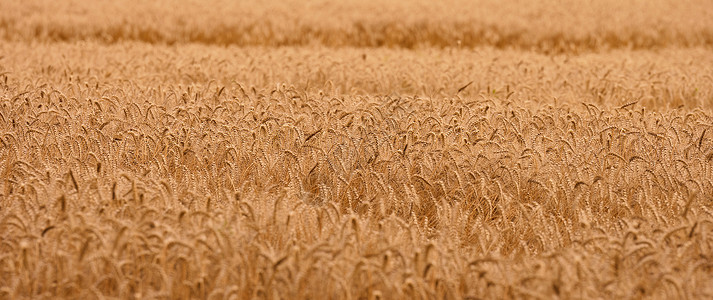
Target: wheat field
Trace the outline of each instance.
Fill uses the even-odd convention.
[[[268,1],[257,3],[215,0],[95,1],[0,0],[0,299],[703,299],[713,297],[713,5],[708,1],[641,0],[449,1]]]

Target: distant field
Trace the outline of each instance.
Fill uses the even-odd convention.
[[[228,1],[0,1],[0,298],[131,299],[548,299],[713,298],[713,5],[705,1],[397,1],[385,4],[375,1],[296,1],[243,4]]]
[[[1,0],[0,37],[9,40],[32,41],[74,41],[91,39],[108,42],[141,41],[151,43],[180,43],[189,42],[223,45],[293,46],[300,45],[391,47],[407,48],[422,47],[490,46],[500,48],[512,48],[545,52],[574,52],[621,48],[654,48],[672,46],[713,46],[713,11],[709,0],[674,1],[670,0],[601,0],[593,1],[559,0],[533,1],[514,0],[496,1],[491,0],[403,1],[351,0],[335,1],[318,0],[258,1],[195,0],[159,1],[124,0],[118,1],[91,1]]]

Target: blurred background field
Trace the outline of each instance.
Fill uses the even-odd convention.
[[[96,40],[107,42],[138,41],[155,44],[192,43],[247,46],[289,46],[306,45],[415,48],[420,47],[463,47],[486,46],[550,52],[574,52],[618,48],[644,48],[678,46],[713,46],[713,14],[708,0],[674,0],[630,1],[603,0],[591,1],[551,0],[534,2],[517,0],[495,1],[485,0],[469,1],[459,0],[437,1],[358,1],[354,0],[328,1],[311,0],[303,1],[265,1],[253,2],[212,0],[206,1],[141,1],[133,0],[111,1],[87,1],[3,0],[0,15],[0,36],[5,40],[34,41],[63,41]]]

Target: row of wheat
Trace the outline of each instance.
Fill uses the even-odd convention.
[[[158,92],[168,86],[192,86],[204,96],[215,93],[214,89],[241,83],[249,93],[253,89],[273,89],[277,83],[286,82],[298,90],[317,94],[321,91],[331,95],[419,95],[434,99],[445,97],[505,99],[511,101],[529,100],[535,103],[553,104],[571,102],[587,102],[610,108],[634,102],[651,110],[663,111],[679,108],[711,108],[713,104],[713,57],[708,50],[700,48],[686,49],[674,48],[658,51],[620,51],[579,55],[546,56],[523,51],[432,49],[413,51],[395,49],[263,48],[212,47],[196,45],[176,47],[165,47],[130,44],[106,45],[82,42],[70,44],[33,45],[22,43],[0,43],[0,83],[19,87],[19,91],[27,90],[27,86],[48,86],[63,90],[87,85],[99,88],[131,89],[137,87]],[[151,101],[158,96],[146,92],[139,99]]]

